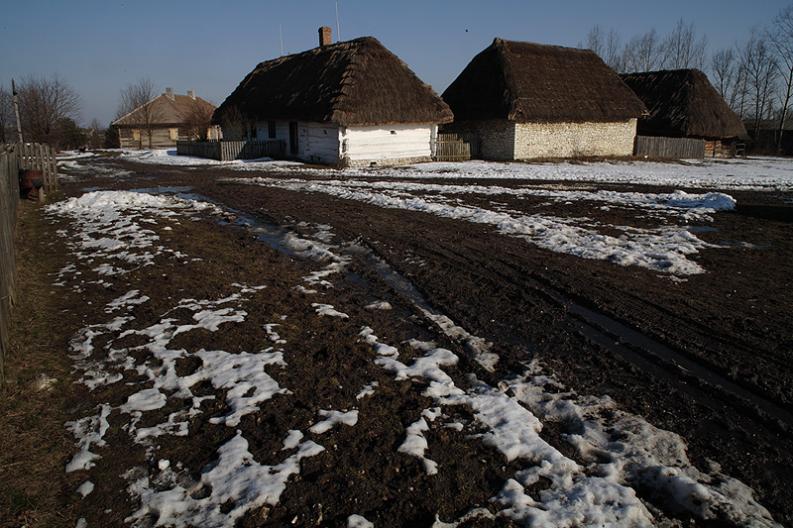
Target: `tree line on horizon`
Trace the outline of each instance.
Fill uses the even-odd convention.
[[[765,122],[773,122],[776,145],[780,145],[786,126],[790,126],[793,97],[793,5],[789,5],[778,13],[766,27],[754,28],[747,40],[722,48],[709,50],[707,35],[700,34],[693,23],[680,19],[668,34],[659,34],[655,28],[624,40],[623,34],[614,29],[606,30],[599,25],[593,26],[579,47],[591,49],[616,71],[626,73],[695,68],[706,72],[715,88],[738,116],[745,122],[753,137],[757,138]]]

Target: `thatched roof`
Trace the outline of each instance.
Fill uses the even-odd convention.
[[[168,94],[164,93],[114,121],[112,126],[129,127],[150,125],[159,126],[166,126],[171,125],[176,126],[189,124],[191,118],[198,114],[210,114],[216,109],[214,105],[198,96],[193,97],[188,95]]]
[[[231,118],[237,113],[244,119],[282,119],[336,123],[343,126],[407,123],[449,123],[453,118],[448,106],[398,58],[373,37],[365,37],[329,45],[263,62],[247,75],[215,113],[213,120],[217,123],[224,122],[224,116]]]
[[[626,74],[622,75],[623,79],[644,102],[649,111],[649,115],[639,121],[638,134],[677,137],[692,137],[718,139],[741,138],[746,137],[746,131],[740,119],[731,109],[709,81],[704,73],[695,69],[682,69]]]
[[[488,119],[507,119],[518,122],[597,122],[620,121],[641,116],[645,111],[644,105],[610,68],[593,51],[504,40],[496,38],[490,46],[476,56],[442,95],[453,111],[457,121]]]

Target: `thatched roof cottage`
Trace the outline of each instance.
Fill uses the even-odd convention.
[[[430,160],[438,125],[452,121],[452,114],[447,105],[398,58],[372,36],[333,44],[329,28],[320,28],[320,46],[307,51],[263,62],[247,75],[215,113],[213,120],[222,126],[224,138],[269,139],[283,140],[289,156],[303,161],[352,166],[395,164]]]
[[[647,116],[639,120],[638,131],[640,135],[705,139],[706,156],[718,156],[730,154],[733,143],[739,139],[745,139],[747,135],[746,130],[740,118],[736,115],[709,81],[704,73],[696,69],[683,69],[622,74],[623,81],[634,91],[647,107],[649,112]]]
[[[211,125],[211,117],[215,109],[213,104],[198,96],[190,89],[186,95],[174,93],[170,87],[165,92],[112,122],[111,126],[117,130],[120,147],[136,149],[174,147],[177,140],[182,140],[214,138],[218,132]]]
[[[478,135],[482,157],[490,159],[513,160],[540,158],[564,158],[590,156],[630,156],[633,152],[637,120],[645,111],[644,105],[613,71],[593,51],[505,40],[496,38],[490,46],[476,56],[442,95],[455,114],[455,122],[449,129]]]

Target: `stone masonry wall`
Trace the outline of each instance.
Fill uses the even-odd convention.
[[[632,156],[636,131],[637,119],[622,122],[588,123],[516,123],[514,132],[515,140],[515,160],[543,158],[571,158],[597,156]]]
[[[514,123],[504,119],[502,120],[489,120],[458,122],[443,126],[442,132],[470,133],[478,137],[480,141],[481,157],[488,160],[514,160],[515,130]]]

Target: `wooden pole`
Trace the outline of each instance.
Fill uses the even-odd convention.
[[[23,143],[23,139],[21,125],[18,101],[18,93],[17,93],[14,80],[12,78],[12,97],[16,120],[17,135],[19,143]]]

